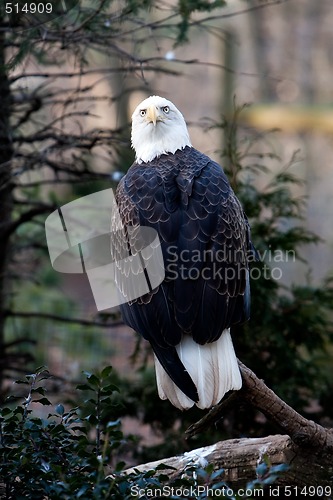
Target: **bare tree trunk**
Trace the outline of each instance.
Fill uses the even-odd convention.
[[[11,220],[13,203],[12,194],[11,165],[11,160],[13,152],[11,143],[10,124],[10,88],[5,63],[5,36],[3,31],[0,31],[0,386],[1,388],[5,358],[4,354],[5,348],[5,341],[4,334],[6,305],[9,294],[7,277],[8,273],[9,237],[8,228]]]
[[[260,96],[263,101],[275,100],[275,94],[273,86],[273,82],[269,77],[271,71],[271,67],[269,57],[269,52],[267,44],[267,36],[265,24],[265,20],[267,13],[260,9],[250,12],[249,17],[252,29],[252,34],[254,42],[254,56],[259,75],[258,84],[260,88]],[[252,7],[256,5],[255,1],[251,0],[248,2]],[[270,12],[269,15],[273,15]]]

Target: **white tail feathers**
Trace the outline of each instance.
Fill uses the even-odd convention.
[[[158,392],[161,399],[169,399],[173,405],[182,410],[191,408],[195,404],[202,409],[209,408],[218,403],[228,390],[239,390],[242,385],[242,381],[230,333],[230,329],[225,329],[220,338],[215,342],[202,345],[197,344],[190,336],[184,335],[180,344],[176,347],[178,355],[184,366],[188,372],[197,388],[199,399],[198,403],[195,403],[184,394],[174,383],[165,371],[155,355],[155,364]]]

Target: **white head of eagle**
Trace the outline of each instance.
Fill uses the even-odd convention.
[[[174,153],[178,150],[191,145],[186,123],[183,116],[173,103],[165,98],[153,95],[149,97],[139,104],[132,115],[132,146],[136,152],[136,161],[139,163],[144,162],[148,162],[163,154],[170,153]]]
[[[221,166],[204,154],[192,147],[184,118],[173,102],[158,96],[151,96],[138,105],[132,116],[132,145],[136,153],[136,160],[118,185],[116,199],[123,224],[131,227],[147,226],[157,230],[164,259],[165,277],[164,281],[137,299],[120,305],[123,321],[142,335],[150,344],[154,352],[158,394],[163,399],[168,399],[179,409],[188,409],[195,404],[200,408],[208,408],[218,403],[227,391],[240,389],[242,381],[230,333],[230,327],[248,320],[250,299],[248,257],[252,248],[249,224]]]

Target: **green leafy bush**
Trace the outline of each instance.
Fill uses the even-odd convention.
[[[231,489],[223,480],[223,470],[214,471],[213,465],[188,467],[181,478],[171,482],[165,472],[166,466],[144,472],[137,471],[126,474],[124,471],[125,463],[113,460],[126,441],[120,427],[120,419],[112,420],[116,404],[112,396],[119,390],[111,381],[111,367],[106,367],[99,374],[86,373],[86,381],[76,388],[87,396],[81,405],[68,410],[60,403],[45,417],[38,416],[34,408],[39,404],[43,410],[53,405],[46,396],[46,390],[41,383],[49,378],[47,370],[41,369],[17,382],[23,389],[21,396],[11,396],[0,412],[0,484],[1,498],[10,499],[58,500],[75,498],[85,500],[111,498],[117,500],[143,496],[145,492],[155,492],[158,497],[162,491],[172,498],[188,498],[187,492],[193,492],[193,498],[205,499],[209,487],[223,489],[226,493],[225,498],[237,498],[231,493]],[[247,489],[261,488],[275,480],[286,467],[282,465],[271,467],[263,462],[257,470],[257,479],[247,485]]]

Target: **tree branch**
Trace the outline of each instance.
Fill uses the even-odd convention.
[[[10,83],[12,84],[21,79],[26,78],[46,78],[50,80],[60,78],[68,79],[80,77],[81,78],[88,75],[97,75],[101,74],[108,75],[114,73],[118,73],[123,70],[120,68],[99,68],[101,69],[84,70],[69,72],[53,72],[25,73],[19,74],[15,76],[10,79]],[[141,63],[134,66],[127,68],[127,72],[134,73],[142,70],[147,71],[153,72],[158,71],[170,75],[177,76],[181,75],[177,71],[171,70],[164,68],[155,67],[151,66],[144,66]]]
[[[7,235],[13,234],[19,226],[27,222],[29,222],[35,217],[42,214],[48,213],[56,209],[56,206],[52,207],[51,205],[42,205],[38,207],[35,207],[23,213],[15,220],[7,225],[4,230],[4,234]]]
[[[123,326],[124,323],[121,321],[115,321],[111,323],[104,322],[100,321],[93,321],[77,318],[70,318],[66,316],[57,315],[49,313],[45,313],[29,311],[23,312],[22,311],[18,312],[8,310],[4,312],[6,317],[13,317],[28,318],[47,319],[49,320],[62,322],[66,323],[79,324],[83,326],[90,326],[103,327],[103,328]]]
[[[260,411],[273,423],[284,432],[289,435],[293,442],[301,447],[325,448],[327,452],[333,453],[333,430],[324,428],[318,424],[303,417],[281,399],[270,389],[247,367],[239,361],[239,366],[241,371],[243,382],[243,386],[241,390],[234,393],[217,405],[206,415],[198,422],[189,427],[186,431],[186,437],[189,438],[221,419],[226,409],[236,398],[245,400],[252,406]]]
[[[161,466],[162,464],[175,469],[175,471],[168,469],[167,473],[171,481],[181,476],[186,468],[193,466],[197,466],[204,467],[209,464],[213,463],[216,469],[223,468],[225,471],[224,480],[229,481],[245,482],[246,480],[255,478],[255,467],[264,459],[264,455],[268,456],[272,465],[283,463],[289,463],[295,456],[289,436],[274,435],[259,439],[244,438],[242,439],[232,439],[196,449],[178,456],[175,456],[152,462],[142,464],[126,470],[126,473],[132,473],[136,471],[144,472]]]
[[[305,486],[333,488],[333,468],[332,464],[333,448],[333,430],[325,428],[303,417],[284,402],[270,389],[247,367],[239,361],[243,382],[242,390],[233,393],[226,399],[216,406],[198,422],[187,429],[186,436],[188,438],[211,426],[220,419],[227,406],[240,399],[245,400],[263,413],[275,424],[289,435],[277,435],[260,438],[252,438],[232,439],[190,451],[180,455],[140,465],[125,472],[130,473],[136,471],[146,471],[159,467],[161,473],[162,465],[166,465],[166,471],[171,481],[181,476],[187,467],[195,465],[202,467],[212,463],[215,469],[224,469],[224,479],[230,484],[244,487],[247,481],[255,479],[257,465],[265,460],[271,465],[284,463],[290,466],[289,470],[283,474],[276,484],[301,488]],[[284,497],[283,490],[279,490],[278,497]],[[176,469],[170,471],[169,467]]]

